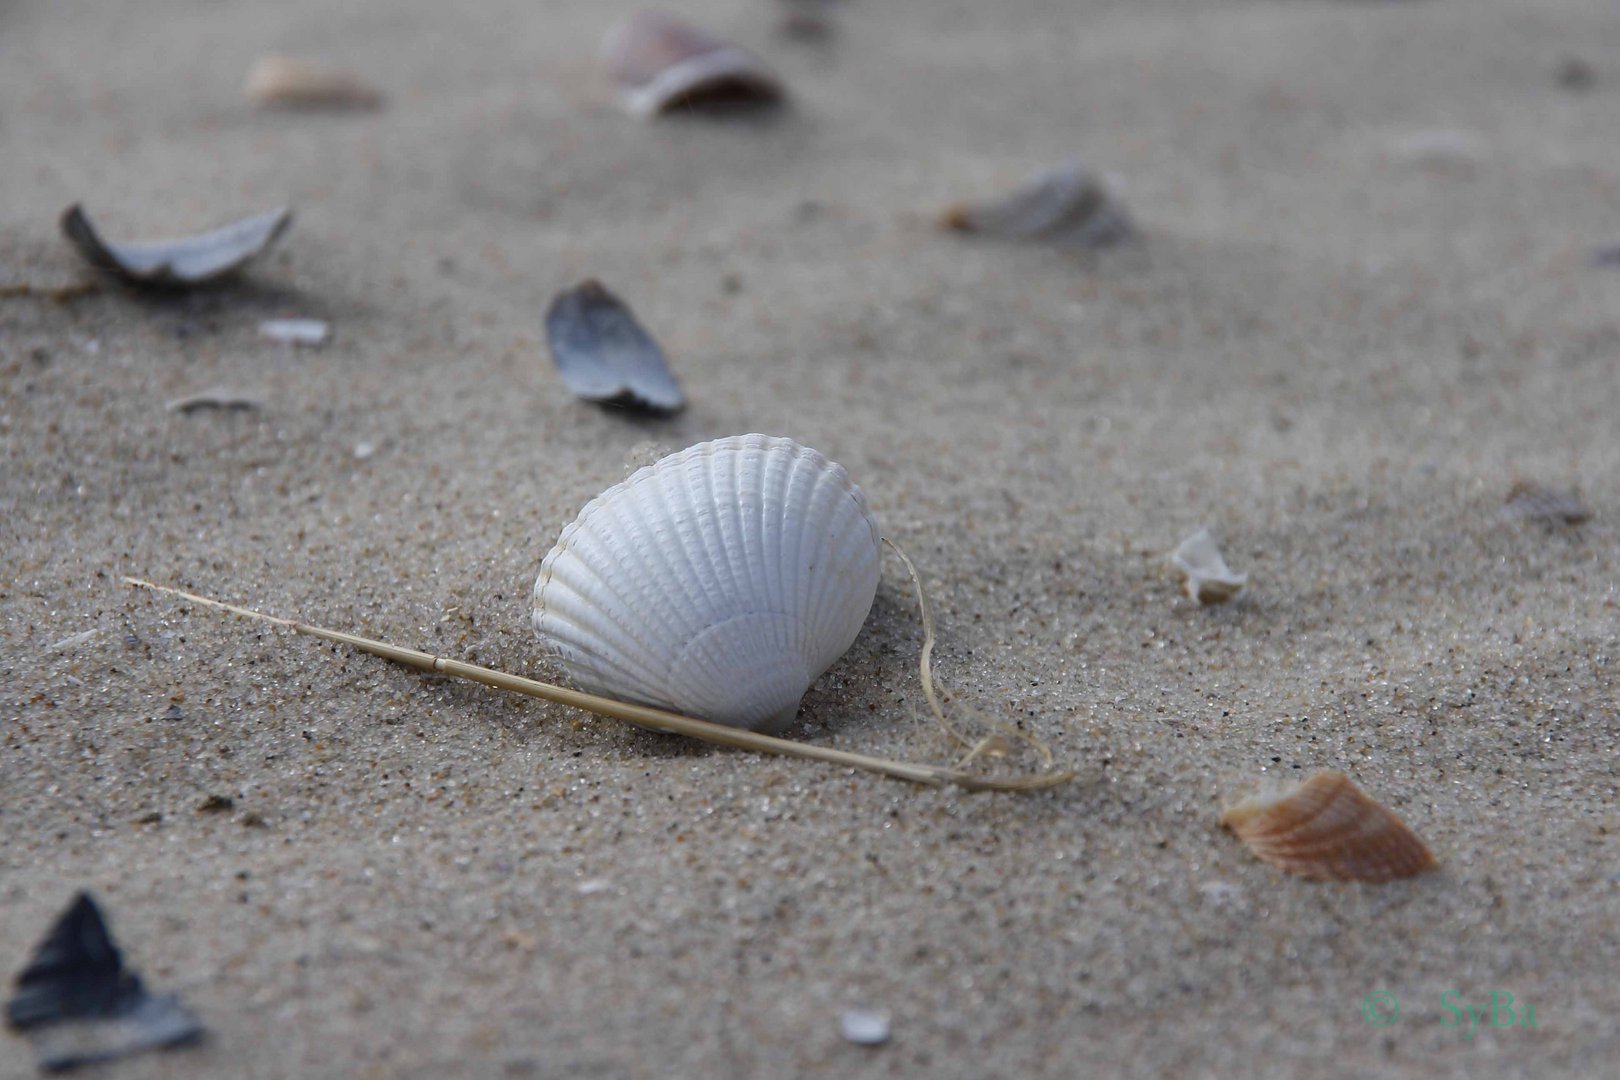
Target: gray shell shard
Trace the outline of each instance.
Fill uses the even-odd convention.
[[[545,319],[547,342],[558,370],[569,390],[581,399],[605,406],[632,409],[656,415],[671,415],[684,407],[685,400],[659,346],[638,323],[628,307],[596,280],[591,279],[554,297]]]
[[[130,282],[148,286],[183,288],[211,283],[232,274],[270,247],[288,227],[292,218],[292,210],[284,208],[243,219],[208,232],[170,240],[115,244],[103,240],[80,205],[75,203],[62,213],[61,231],[87,261]]]
[[[1045,240],[1077,248],[1098,248],[1116,244],[1134,235],[1134,227],[1123,207],[1101,179],[1078,162],[1070,162],[1036,177],[1002,199],[958,203],[946,209],[940,219],[943,225],[956,230],[1016,240]]]

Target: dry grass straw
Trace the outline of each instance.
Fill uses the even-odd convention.
[[[125,585],[178,597],[198,605],[281,626],[304,635],[342,644],[419,670],[443,674],[627,722],[643,729],[679,734],[710,743],[858,769],[933,787],[956,786],[971,790],[1029,791],[1051,787],[1071,779],[1072,772],[1050,773],[1029,777],[1001,778],[970,773],[961,767],[978,755],[968,754],[957,767],[909,763],[778,738],[646,706],[624,702],[482,667],[393,644],[272,615],[137,578],[124,577]],[[954,734],[938,708],[929,671],[928,648],[932,643],[931,621],[924,606],[927,641],[922,662],[924,686],[939,722]],[[921,597],[921,584],[911,571]]]
[[[974,739],[946,718],[932,675],[932,654],[936,638],[934,623],[927,595],[914,564],[900,547],[885,537],[883,541],[902,561],[914,587],[924,633],[919,662],[920,679],[925,697],[937,724],[950,740],[965,752],[954,768],[961,769],[980,757],[1005,758],[1011,755],[1013,744],[1022,743],[1035,753],[1040,761],[1042,771],[1031,780],[1058,782],[1072,778],[1073,772],[1054,772],[1054,759],[1050,748],[1036,736],[1000,721],[984,717],[975,710],[962,708],[973,720],[989,729],[989,733]]]

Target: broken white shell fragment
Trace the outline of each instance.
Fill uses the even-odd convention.
[[[382,104],[383,97],[379,91],[347,73],[295,58],[273,56],[260,59],[250,71],[244,84],[244,94],[258,106],[312,109],[374,109]]]
[[[1036,177],[1002,199],[962,202],[950,206],[941,214],[941,224],[956,230],[1018,240],[1040,239],[1071,247],[1096,248],[1112,245],[1129,237],[1134,232],[1129,216],[1102,179],[1075,160]]]
[[[627,305],[593,278],[557,295],[546,313],[545,326],[548,345],[558,370],[569,390],[584,400],[609,407],[623,407],[664,415],[679,411],[686,402],[659,346],[637,322]]]
[[[588,691],[743,728],[776,731],[792,721],[804,692],[852,645],[873,603],[879,577],[880,531],[863,495],[842,467],[790,439],[753,434],[700,443],[643,468],[589,502],[544,559],[534,590],[533,626],[538,636],[575,682]]]
[[[326,341],[330,333],[330,325],[323,320],[303,318],[265,319],[259,325],[260,336],[274,343],[299,346],[318,346]]]
[[[842,1012],[839,1019],[840,1033],[845,1040],[855,1045],[879,1047],[889,1040],[891,1032],[889,1016],[885,1013],[867,1009],[850,1009]]]
[[[618,22],[603,39],[602,58],[618,87],[626,110],[646,120],[683,104],[732,102],[766,104],[780,101],[784,94],[780,81],[762,60],[746,50],[723,41],[690,24],[658,11],[636,11]]]
[[[1183,579],[1185,591],[1188,597],[1206,605],[1224,603],[1236,597],[1246,587],[1247,575],[1234,573],[1227,565],[1209,530],[1205,528],[1199,530],[1183,540],[1170,557],[1170,565]]]
[[[234,272],[272,245],[291,222],[292,212],[285,208],[250,217],[205,233],[169,240],[115,244],[104,242],[79,204],[73,204],[63,212],[60,223],[61,231],[86,260],[135,284],[169,287],[184,287],[211,283]]]

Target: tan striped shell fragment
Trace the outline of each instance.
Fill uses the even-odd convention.
[[[1252,795],[1223,812],[1220,823],[1234,832],[1260,859],[1287,872],[1318,880],[1381,882],[1412,876],[1437,865],[1429,849],[1395,814],[1371,798],[1345,774],[1324,769],[1290,790],[1268,796]]]
[[[879,576],[881,534],[863,495],[841,466],[789,439],[750,434],[701,443],[659,460],[590,501],[543,561],[534,591],[533,626],[545,647],[581,688],[595,693],[752,730],[778,731],[794,718],[804,692],[853,644],[873,603]]]
[[[367,110],[379,108],[383,102],[382,93],[349,73],[297,58],[271,55],[256,62],[244,81],[243,94],[259,107],[299,109]]]

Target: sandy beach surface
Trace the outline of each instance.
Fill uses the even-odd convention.
[[[1134,2],[853,0],[828,6],[824,41],[786,38],[766,0],[688,0],[680,12],[768,58],[793,94],[781,112],[636,121],[619,109],[596,52],[619,7],[591,2],[8,3],[0,10],[0,505],[0,973],[7,985],[77,889],[92,889],[151,989],[180,993],[209,1029],[204,1044],[108,1067],[115,1077],[1602,1076],[1620,1060],[1620,687],[1620,270],[1592,262],[1620,233],[1620,7],[1608,0]],[[938,675],[959,701],[1037,733],[1078,776],[1046,794],[974,794],[696,744],[442,679],[119,585],[127,573],[520,673],[549,674],[528,622],[538,562],[585,501],[661,451],[748,431],[790,435],[844,464],[921,571],[939,615]],[[1251,785],[1341,768],[1407,821],[1437,853],[1437,871],[1386,885],[1312,883],[1263,865],[1217,823],[1221,807]],[[913,761],[951,760],[917,686],[918,619],[902,569],[890,558],[864,633],[804,700],[793,738]],[[541,319],[553,293],[591,275],[609,284],[662,342],[692,404],[674,420],[632,420],[573,400],[547,357]],[[177,235],[285,204],[297,215],[284,240],[231,287],[156,296],[104,282],[57,235],[57,214],[80,199],[111,237]],[[1096,255],[951,235],[933,214],[1074,157],[1115,179],[1142,242]],[[378,111],[269,113],[243,99],[243,76],[265,54],[304,56],[359,75],[387,94]],[[1164,554],[1205,524],[1252,586],[1236,605],[1201,609],[1165,573]],[[1594,516],[1576,527],[1508,518],[1503,505],[1516,480],[1575,490]],[[300,350],[260,339],[263,318],[328,319],[330,342]],[[887,1013],[893,1037],[874,1049],[846,1043],[838,1019],[853,1007]],[[218,386],[262,400],[259,410],[170,412],[166,402]],[[1491,992],[1534,1007],[1535,1027],[1490,1025]],[[3,1037],[0,1076],[32,1075],[27,1043]],[[1399,999],[1393,1022],[1370,1025],[1362,1005],[1376,991]],[[1559,78],[1572,56],[1591,66],[1590,87]],[[40,292],[85,280],[101,287],[58,300]],[[1474,1029],[1443,1004],[1485,1007]]]

